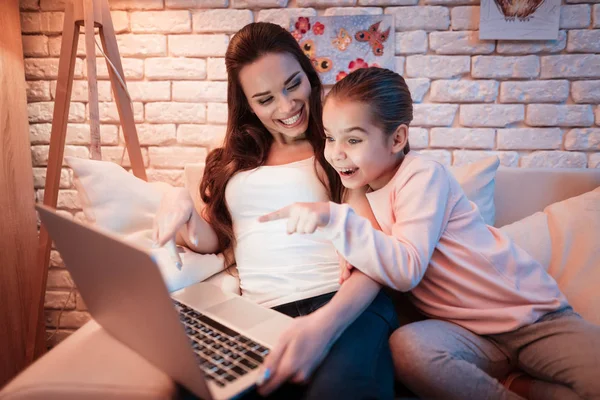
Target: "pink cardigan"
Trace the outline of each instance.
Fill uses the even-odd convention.
[[[431,317],[450,321],[479,334],[491,334],[511,331],[534,322],[547,313],[569,304],[554,280],[537,261],[516,245],[501,231],[485,224],[476,206],[468,200],[459,184],[442,164],[412,152],[406,157],[395,175],[385,187],[366,195],[382,231],[373,229],[369,221],[357,215],[349,206],[330,203],[331,217],[329,224],[322,230],[348,262],[380,283],[400,291],[411,291],[414,304],[425,314]]]

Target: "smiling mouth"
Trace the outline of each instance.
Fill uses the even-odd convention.
[[[341,176],[347,178],[352,176],[360,169],[358,168],[348,168],[344,169],[339,169],[338,171]]]
[[[303,120],[304,112],[304,106],[302,106],[302,107],[296,114],[289,118],[283,119],[279,119],[278,121],[283,125],[286,127],[294,127],[299,124]]]

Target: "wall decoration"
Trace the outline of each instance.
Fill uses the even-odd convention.
[[[558,36],[560,9],[560,0],[481,0],[480,17],[480,39],[535,40],[556,40]]]
[[[300,45],[305,54],[309,57],[319,74],[324,84],[333,84],[344,77],[355,69],[372,66],[377,66],[395,70],[395,44],[393,16],[389,15],[356,15],[351,16],[317,17],[300,17],[291,22],[290,30]]]

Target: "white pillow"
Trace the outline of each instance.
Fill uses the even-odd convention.
[[[501,227],[500,230],[507,234],[518,246],[524,250],[544,267],[545,271],[549,269],[551,258],[552,246],[548,224],[548,220],[547,215],[543,212],[539,212],[508,225]]]
[[[183,265],[180,271],[176,268],[168,250],[164,248],[153,249],[151,236],[154,216],[166,191],[174,189],[169,185],[161,182],[148,183],[134,176],[118,165],[112,162],[91,160],[72,157],[65,157],[66,164],[74,171],[74,183],[81,201],[84,214],[89,222],[121,236],[127,242],[136,243],[149,251],[157,263],[169,291],[174,291],[201,281],[223,270],[224,266],[223,256],[212,254],[205,255],[196,253],[183,246],[178,246]]]
[[[453,166],[449,168],[452,174],[456,179],[462,188],[467,198],[477,206],[482,217],[487,225],[493,226],[495,222],[495,208],[494,199],[495,181],[496,173],[500,164],[500,159],[496,156],[492,156],[469,164],[458,166]]]

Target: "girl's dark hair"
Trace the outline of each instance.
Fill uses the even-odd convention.
[[[335,84],[327,95],[327,99],[331,98],[361,102],[369,106],[373,115],[373,123],[381,128],[388,135],[394,133],[399,126],[403,124],[409,126],[413,118],[413,107],[411,95],[407,85],[403,77],[396,73],[387,69],[373,67],[357,69]],[[404,155],[411,151],[408,141],[404,149]]]
[[[289,54],[296,58],[311,84],[309,121],[306,137],[313,147],[315,158],[315,169],[319,163],[326,172],[328,182],[324,182],[329,188],[331,201],[340,202],[343,188],[338,174],[329,166],[324,157],[325,137],[322,120],[322,86],[318,75],[309,59],[289,32],[276,24],[259,22],[247,25],[235,34],[228,47],[225,58],[228,81],[227,97],[228,113],[227,127],[223,147],[214,150],[208,154],[204,173],[200,186],[200,195],[205,205],[203,215],[216,232],[221,250],[229,249],[235,242],[231,216],[226,204],[225,189],[228,182],[235,173],[256,168],[265,164],[274,138],[251,110],[239,80],[239,72],[246,66],[269,54]],[[226,253],[227,263],[231,264],[231,260]]]

